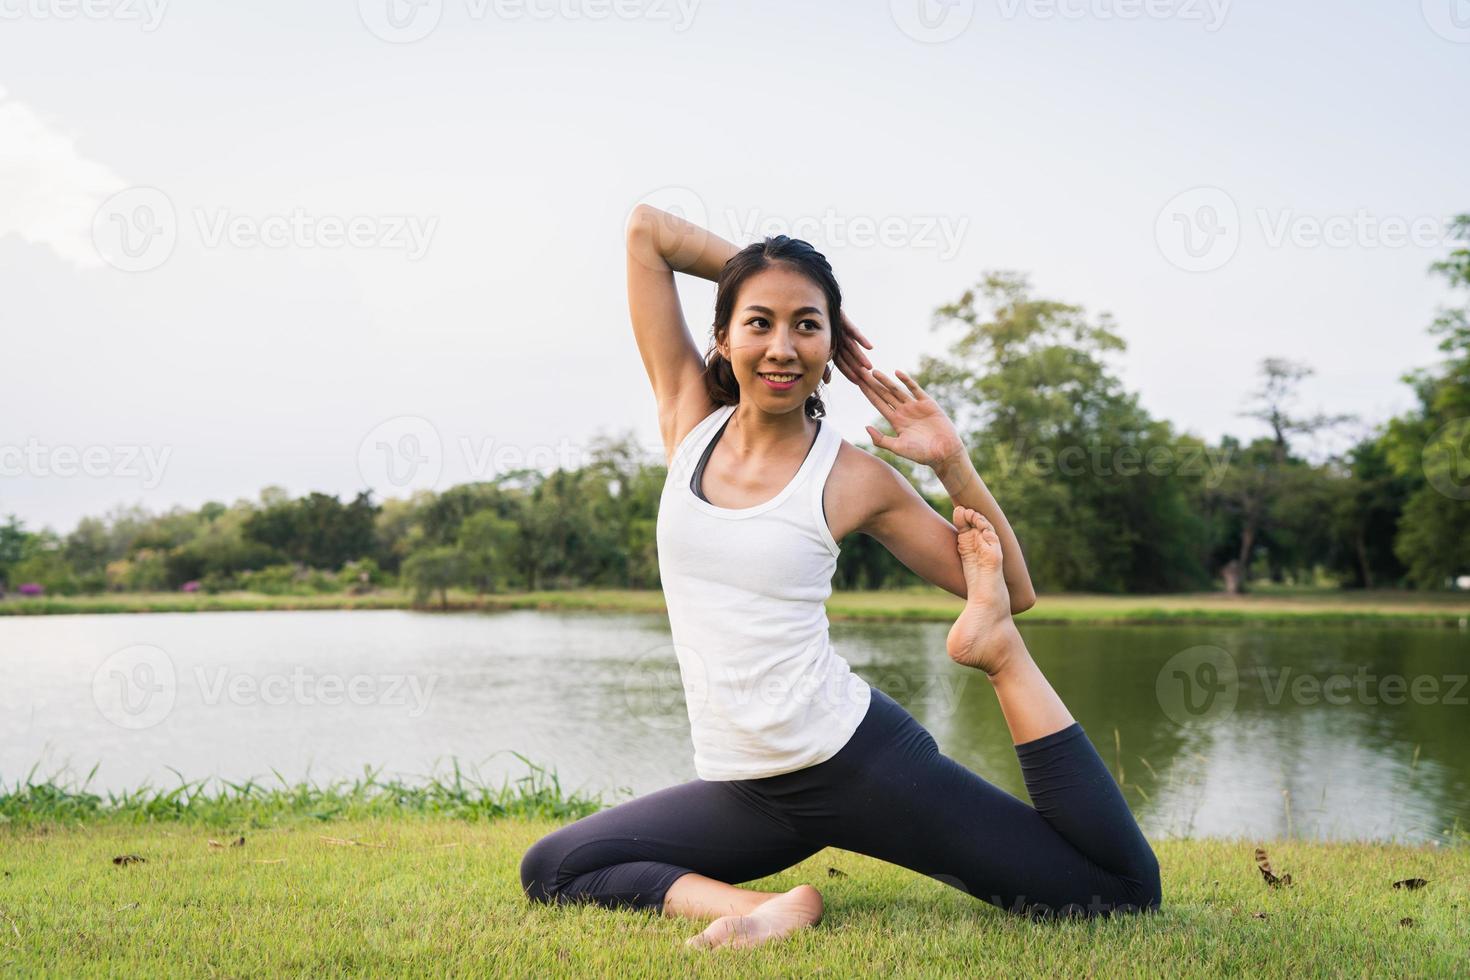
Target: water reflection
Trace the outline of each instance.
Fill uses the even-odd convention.
[[[694,777],[688,723],[666,622],[660,615],[533,612],[449,615],[385,611],[75,616],[0,619],[0,779],[11,785],[39,761],[42,774],[66,765],[79,774],[100,763],[94,787],[117,789],[211,776],[353,777],[367,764],[410,779],[460,760],[494,782],[526,772],[513,753],[556,767],[563,784],[620,799]],[[1464,683],[1470,646],[1463,631],[1327,628],[1022,627],[1028,646],[1105,758],[1149,835],[1282,836],[1427,840],[1470,822],[1470,690]],[[942,750],[1011,793],[1026,798],[1008,731],[988,682],[943,654],[948,624],[833,623],[832,640],[858,673],[905,705],[934,734]],[[1231,699],[1193,718],[1160,703],[1170,664],[1205,648],[1233,666]],[[1222,683],[1200,669],[1201,690]],[[171,701],[148,700],[171,686]]]

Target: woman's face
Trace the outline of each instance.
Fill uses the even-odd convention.
[[[764,410],[773,413],[802,408],[808,396],[815,391],[832,352],[833,330],[828,318],[826,296],[818,285],[785,263],[778,263],[748,277],[740,288],[721,353],[731,362],[743,399],[751,398]],[[796,377],[792,383],[779,383],[769,375],[783,375]]]

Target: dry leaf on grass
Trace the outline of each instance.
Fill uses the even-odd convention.
[[[209,847],[219,849],[223,849],[227,847],[243,847],[245,843],[245,838],[243,835],[238,837],[227,845],[211,838],[207,841]]]
[[[319,835],[321,840],[326,843],[338,846],[355,846],[381,848],[386,848],[388,845],[381,843],[376,843]]]
[[[1255,859],[1259,869],[1266,883],[1272,887],[1289,886],[1293,883],[1289,873],[1278,876],[1273,870],[1265,849],[1258,846],[1255,850]]]

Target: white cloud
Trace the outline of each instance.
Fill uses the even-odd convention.
[[[124,181],[103,164],[82,157],[75,148],[76,136],[60,131],[24,104],[10,98],[0,86],[0,238],[13,233],[28,242],[48,246],[60,257],[80,267],[94,267],[102,263],[91,239],[93,215],[108,196],[126,186]]]

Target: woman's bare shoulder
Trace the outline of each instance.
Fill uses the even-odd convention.
[[[842,476],[848,481],[871,486],[875,483],[881,483],[891,479],[891,475],[902,475],[885,460],[868,450],[855,445],[845,439],[841,439],[837,457],[834,463],[834,472],[838,467],[842,467]]]
[[[830,477],[824,490],[823,500],[832,533],[838,539],[853,531],[865,530],[873,516],[888,506],[895,488],[894,480],[903,480],[902,474],[880,457],[843,439],[840,444]]]

